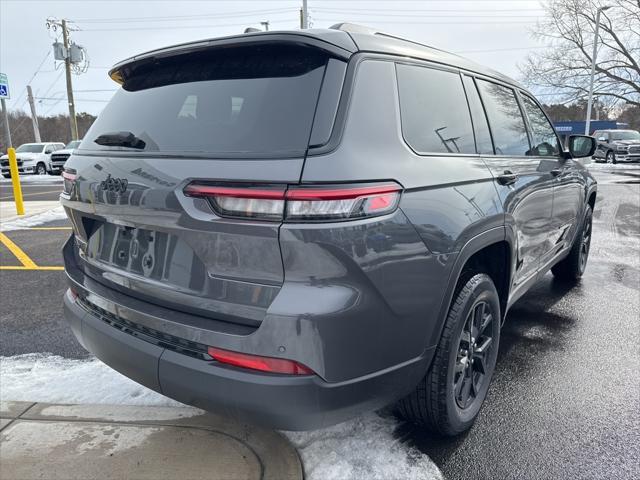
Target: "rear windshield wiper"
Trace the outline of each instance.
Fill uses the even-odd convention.
[[[97,144],[105,146],[117,146],[139,149],[143,150],[146,146],[146,142],[145,142],[131,132],[125,131],[120,132],[112,132],[103,134],[97,137],[94,141]]]

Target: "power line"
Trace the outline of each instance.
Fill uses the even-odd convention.
[[[26,84],[19,96],[12,102],[12,108],[15,108],[15,106],[21,98],[26,92],[26,85],[29,85],[40,71],[41,68],[50,55],[51,53],[51,49],[47,49],[47,53],[35,71],[32,76]]]
[[[293,7],[278,8],[258,10],[252,10],[213,14],[191,15],[165,16],[139,17],[133,18],[129,17],[76,19],[76,23],[122,23],[161,22],[168,21],[172,22],[186,20],[200,20],[208,18],[221,19],[248,16],[265,15],[295,12],[298,10]]]
[[[314,6],[311,10],[318,11],[349,12],[363,11],[364,12],[379,13],[383,14],[397,12],[398,8],[391,9],[369,8],[345,7],[347,8],[337,7],[318,7]],[[437,13],[441,12],[450,13],[487,13],[488,9],[413,9],[412,7],[411,12],[422,12],[427,13],[432,12]],[[492,7],[491,12],[497,12],[501,13],[506,12],[525,12],[530,11],[543,12],[544,10],[540,8],[505,9],[493,9]]]
[[[83,29],[83,32],[101,32],[124,31],[160,30],[190,29],[206,28],[210,29],[228,27],[242,27],[247,26],[248,23],[259,23],[257,22],[242,22],[244,23],[228,24],[191,25],[187,25],[147,27],[133,27],[111,28]],[[270,21],[270,24],[279,23],[293,23],[288,20],[276,20],[274,21]]]
[[[383,23],[400,24],[432,25],[505,25],[528,24],[535,24],[535,21],[499,21],[495,22],[491,21],[477,22],[472,21],[450,22],[449,21],[445,22],[416,21],[402,20],[387,20],[365,19],[365,21],[375,24]],[[324,22],[335,22],[337,19],[321,18],[316,18],[313,20]]]
[[[366,11],[362,10],[356,11],[345,10],[339,11],[333,11],[317,8],[315,8],[311,11],[323,14],[340,15],[348,14],[362,16],[374,16],[397,17],[418,17],[441,18],[539,18],[543,15],[514,15],[490,14],[486,15],[470,14],[466,11],[457,10],[441,11],[414,11],[403,13],[397,11]],[[486,10],[480,13],[488,13]],[[441,16],[440,13],[446,13]]]
[[[530,47],[523,47],[503,48],[493,49],[473,50],[459,51],[453,52],[459,54],[482,53],[490,53],[506,51],[530,50],[533,49],[543,49],[550,48],[547,46],[534,46]]]

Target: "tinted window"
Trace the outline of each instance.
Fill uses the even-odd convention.
[[[478,79],[477,82],[489,120],[496,154],[519,156],[527,155],[529,151],[529,144],[524,120],[513,90],[497,84]]]
[[[20,146],[16,149],[17,154],[18,153],[41,153],[43,150],[43,145],[41,144],[24,144]]]
[[[615,132],[611,132],[612,140],[640,140],[640,132],[634,131],[613,131]]]
[[[530,155],[541,156],[555,156],[559,154],[559,147],[557,137],[554,129],[541,109],[532,99],[525,95],[522,95],[523,105],[528,117],[531,130],[533,147],[531,148]]]
[[[125,67],[123,88],[118,91],[86,135],[80,148],[179,153],[199,152],[216,154],[283,155],[303,155],[306,150],[327,56],[319,50],[293,45],[271,45],[256,47],[241,47],[195,52]],[[98,137],[116,140],[94,142]]]
[[[397,70],[403,135],[408,144],[419,153],[475,153],[475,146],[469,111],[459,74],[424,67],[407,65],[397,65]]]
[[[490,133],[485,113],[474,80],[470,77],[464,76],[464,83],[470,110],[471,112],[475,136],[477,153],[484,154],[493,154],[494,152]]]

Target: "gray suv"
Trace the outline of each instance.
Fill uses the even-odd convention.
[[[549,270],[565,281],[575,281],[583,274],[589,251],[596,182],[575,158],[593,155],[594,138],[574,135],[564,151],[551,124],[533,96],[509,78],[453,54],[344,23],[325,30],[254,33],[175,46],[139,55],[115,65],[109,76],[122,85],[65,165],[62,202],[75,230],[63,250],[70,287],[63,299],[67,321],[83,346],[113,368],[145,386],[183,403],[283,429],[314,429],[396,402],[404,418],[452,436],[470,428],[487,394],[498,352],[501,326],[510,307]]]

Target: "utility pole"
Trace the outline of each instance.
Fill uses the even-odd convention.
[[[597,52],[597,46],[600,23],[601,13],[611,8],[611,6],[604,6],[597,9],[595,28],[593,49],[589,91],[585,127],[585,135],[589,135],[590,130],[591,114],[593,98],[593,89]]]
[[[307,29],[308,27],[308,9],[307,0],[303,0],[302,5],[302,7],[300,11],[300,28],[303,29]]]
[[[65,59],[66,82],[68,102],[70,122],[71,136],[72,140],[78,140],[78,134],[77,121],[75,111],[75,107],[73,95],[71,75],[71,57],[69,53],[69,45],[68,30],[66,20],[62,19],[61,23],[63,36],[63,43],[66,54]]]
[[[7,143],[5,150],[12,147],[12,142],[10,130],[9,125],[9,118],[5,100],[3,97],[0,101],[2,109],[5,138]]]
[[[32,122],[34,133],[36,143],[40,143],[41,139],[36,111],[32,90],[30,85],[27,85],[27,94],[31,112],[32,118]]]

